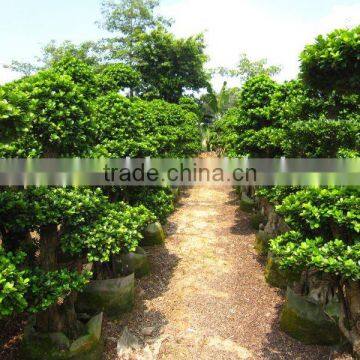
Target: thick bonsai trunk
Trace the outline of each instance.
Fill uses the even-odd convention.
[[[349,281],[341,285],[339,291],[341,299],[341,307],[339,323],[339,327],[343,334],[351,344],[353,348],[354,355],[356,359],[360,359],[360,282]]]
[[[336,292],[338,285],[337,279],[330,275],[325,273],[320,272],[316,270],[307,270],[302,272],[301,276],[300,281],[293,286],[293,290],[299,295],[306,296],[314,302],[324,306],[334,300],[337,296]]]
[[[37,314],[36,319],[36,327],[39,332],[45,333],[62,332],[72,338],[76,338],[79,334],[80,328],[78,323],[74,306],[74,303],[76,299],[76,293],[72,293],[60,303],[57,303],[48,308],[48,309]],[[42,227],[40,231],[40,266],[44,272],[58,270],[57,253],[59,242],[58,230],[57,225],[48,225]]]

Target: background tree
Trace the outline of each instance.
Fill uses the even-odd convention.
[[[104,20],[101,26],[115,36],[104,39],[97,43],[91,42],[85,42],[79,45],[66,41],[59,45],[52,41],[44,47],[42,56],[33,64],[14,62],[9,67],[26,75],[32,74],[42,69],[50,67],[66,57],[75,58],[97,69],[97,79],[101,92],[109,91],[112,86],[121,91],[124,87],[130,87],[130,97],[135,94],[148,98],[160,98],[172,102],[177,102],[186,91],[197,91],[208,86],[209,77],[203,68],[207,58],[204,53],[205,46],[203,36],[199,35],[184,39],[176,39],[172,34],[167,32],[166,28],[171,25],[171,21],[155,14],[155,11],[159,4],[158,0],[121,0],[119,1],[105,1],[102,5]],[[129,65],[134,71],[124,66]],[[128,83],[128,86],[124,86],[124,81]],[[121,82],[122,87],[118,87]]]
[[[204,115],[208,122],[212,122],[213,120],[218,118],[223,115],[231,108],[232,108],[238,104],[240,93],[240,89],[236,87],[232,88],[227,88],[227,82],[224,82],[222,87],[219,93],[217,93],[212,89],[208,90],[208,93],[201,97],[201,101],[204,113]]]
[[[341,93],[358,93],[360,90],[360,66],[359,62],[360,46],[360,25],[350,30],[342,29],[335,30],[326,36],[321,35],[316,38],[315,43],[307,46],[300,56],[301,62],[301,75],[304,80],[309,86],[328,93],[334,90]]]
[[[202,34],[187,38],[182,38],[178,39],[172,34],[167,32],[164,28],[160,27],[148,33],[144,33],[139,36],[134,51],[135,67],[140,73],[142,77],[143,83],[142,95],[149,98],[161,98],[170,102],[178,102],[179,100],[186,91],[197,91],[203,88],[209,88],[209,76],[203,67],[208,58],[204,52],[205,49],[204,38]]]
[[[159,0],[123,0],[117,1],[107,0],[102,3],[102,12],[104,20],[100,25],[109,32],[115,34],[114,38],[103,39],[100,44],[101,48],[106,54],[108,58],[113,59],[120,60],[128,64],[133,65],[133,61],[134,48],[138,36],[151,30],[160,25],[166,27],[171,26],[171,21],[155,14],[155,10],[159,5]]]
[[[238,64],[235,69],[221,68],[217,70],[222,76],[227,76],[239,78],[242,84],[253,77],[260,75],[266,75],[271,77],[278,74],[281,70],[281,66],[277,65],[267,65],[268,60],[264,58],[257,60],[250,60],[246,53],[242,53]]]
[[[84,62],[89,65],[96,66],[100,61],[100,57],[99,50],[96,43],[91,41],[87,41],[77,45],[67,40],[59,44],[54,40],[52,40],[42,48],[42,54],[36,57],[34,62],[32,63],[16,61],[12,61],[10,65],[5,65],[5,67],[24,75],[27,76],[31,75],[42,69],[46,69],[66,56],[74,57]]]

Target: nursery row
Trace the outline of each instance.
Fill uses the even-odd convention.
[[[91,315],[116,306],[123,310],[124,304],[102,305],[103,301],[112,303],[111,293],[125,287],[123,280],[107,285],[99,285],[105,294],[89,297],[94,281],[114,279],[136,270],[131,268],[124,269],[124,262],[144,255],[138,245],[152,245],[162,231],[158,221],[164,222],[173,210],[176,189],[166,188],[107,187],[101,188],[82,187],[78,188],[36,188],[2,187],[0,191],[0,287],[0,318],[4,319],[21,313],[31,318],[24,340],[25,357],[33,359],[65,358],[82,354],[92,344],[91,351],[97,352],[99,330],[92,329],[101,325],[101,317],[96,317],[85,326],[76,313],[75,308],[81,309],[82,299],[92,299]],[[183,99],[184,106],[169,103],[163,100],[147,101],[139,98],[122,96],[119,92],[131,86],[137,79],[136,73],[128,66],[120,64],[97,67],[91,66],[67,54],[46,70],[0,87],[0,157],[110,157],[114,158],[133,157],[190,156],[202,149],[198,115],[188,109],[195,105],[191,100]],[[128,280],[127,292],[133,293],[133,279]],[[78,291],[85,294],[76,301]]]
[[[255,188],[242,190],[241,208],[248,211],[255,211],[252,221],[258,230],[256,247],[260,254],[268,256],[266,276],[270,284],[287,289],[287,302],[282,312],[281,327],[291,335],[307,343],[340,344],[345,338],[353,347],[354,353],[359,357],[360,282],[360,191],[358,187],[312,188],[289,187]],[[237,106],[231,109],[214,124],[211,135],[212,145],[217,151],[233,156],[272,157],[324,158],[347,157],[358,157],[360,149],[360,98],[358,91],[360,71],[358,59],[360,48],[360,26],[352,30],[337,30],[325,37],[319,36],[313,45],[307,46],[301,55],[301,71],[299,79],[279,84],[266,75],[254,77],[244,84],[239,97]]]

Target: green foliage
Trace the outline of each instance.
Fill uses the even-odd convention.
[[[279,156],[296,157],[333,157],[350,150],[357,152],[359,148],[359,99],[358,95],[340,96],[334,93],[327,97],[321,96],[309,89],[298,81],[272,86],[273,80],[262,78],[254,78],[245,84],[240,99],[239,106],[230,110],[220,119],[214,122],[211,131],[211,148],[223,150],[229,156],[238,156],[249,155],[255,157],[275,157]]]
[[[300,271],[307,269],[316,269],[322,272],[329,273],[336,276],[356,281],[360,280],[360,269],[359,265],[360,257],[360,248],[358,243],[351,245],[347,244],[343,241],[338,239],[327,241],[320,237],[313,238],[309,239],[304,237],[300,232],[292,231],[271,241],[270,248],[273,253],[280,258],[279,263],[282,268],[289,268]]]
[[[55,62],[53,62],[52,69],[56,72],[62,75],[66,75],[70,76],[72,80],[76,85],[80,86],[87,100],[88,99],[96,97],[96,81],[94,72],[94,68],[85,62],[69,54],[65,54],[65,55]]]
[[[109,254],[119,252],[122,247],[136,248],[139,234],[147,221],[152,221],[153,217],[144,207],[133,208],[121,203],[110,204],[108,199],[100,189],[77,188],[29,188],[25,191],[9,190],[0,193],[0,197],[2,226],[9,231],[19,229],[25,230],[40,231],[42,226],[54,224],[62,224],[60,240],[62,251],[74,255],[85,254],[89,257],[93,257],[93,252],[103,253],[102,258],[108,259]],[[116,250],[111,251],[111,246],[115,246]],[[103,241],[106,236],[108,241]],[[111,235],[113,231],[117,232]]]
[[[249,155],[253,157],[271,158],[280,156],[283,154],[281,145],[284,140],[286,136],[286,132],[282,129],[279,129],[271,127],[266,127],[258,131],[254,130],[248,130],[240,136],[240,140],[236,148],[236,154]]]
[[[280,203],[288,196],[301,190],[301,188],[299,187],[287,186],[269,186],[265,187],[261,187],[256,190],[256,196],[260,198],[265,198],[271,204],[276,205]]]
[[[199,126],[199,118],[195,113],[186,111],[180,106],[175,104],[171,104],[161,100],[154,100],[150,102],[138,102],[141,107],[145,104],[148,111],[145,118],[148,119],[151,113],[151,117],[156,119],[155,129],[153,138],[156,142],[156,153],[151,156],[170,157],[189,157],[199,153],[201,150],[201,134]],[[143,118],[141,114],[139,118]]]
[[[256,157],[272,157],[282,155],[282,150],[281,145],[285,134],[283,129],[273,128],[271,126],[276,120],[275,113],[278,112],[279,107],[273,105],[273,99],[275,95],[279,93],[280,86],[266,75],[261,75],[252,78],[244,84],[239,97],[239,106],[231,109],[220,119],[215,121],[213,125],[210,138],[210,142],[213,148],[222,149],[229,157],[243,156],[248,155]]]
[[[274,118],[274,121],[277,125],[284,126],[289,123],[297,121],[318,118],[323,115],[326,116],[328,107],[326,101],[328,100],[322,96],[317,92],[307,87],[301,80],[292,80],[279,85],[277,90],[273,95],[271,99],[272,114]]]
[[[169,188],[153,188],[146,187],[142,188],[129,188],[127,191],[127,197],[131,205],[136,206],[142,204],[152,212],[161,223],[165,223],[167,218],[175,209],[174,204],[174,196]]]
[[[259,75],[259,76],[252,78],[246,82],[242,88],[239,101],[240,107],[244,112],[244,116],[248,119],[252,121],[254,128],[259,129],[265,126],[271,125],[273,121],[272,113],[271,100],[274,95],[278,90],[278,84],[267,75]]]
[[[1,130],[0,155],[32,157],[99,156],[119,157],[132,156],[191,156],[201,151],[201,138],[199,126],[199,106],[190,98],[182,99],[181,105],[171,104],[161,100],[146,101],[135,98],[131,100],[116,93],[124,87],[137,87],[139,75],[127,65],[115,64],[102,67],[99,74],[88,63],[67,55],[52,64],[51,68],[7,85],[0,89],[0,124]],[[148,224],[159,219],[164,222],[173,209],[173,196],[168,189],[137,189],[129,196],[130,190],[116,191],[117,199],[110,199],[103,190],[88,188],[9,188],[0,190],[0,227],[3,238],[0,260],[0,284],[3,288],[3,302],[0,306],[0,315],[5,316],[24,311],[36,313],[62,301],[73,291],[81,291],[92,275],[87,271],[80,269],[85,262],[109,263],[116,254],[135,251]],[[127,200],[131,204],[126,204],[120,200]]]
[[[6,317],[18,313],[26,311],[35,313],[39,311],[44,310],[59,300],[59,298],[65,298],[72,290],[81,290],[88,281],[91,274],[87,271],[79,273],[70,271],[66,269],[62,269],[52,272],[45,272],[38,268],[30,268],[26,266],[26,259],[27,255],[23,252],[11,253],[6,253],[3,247],[0,247],[0,287],[1,291],[0,300],[0,318]]]
[[[35,313],[46,310],[51,306],[62,300],[66,297],[73,291],[81,291],[89,281],[92,275],[91,272],[85,271],[79,273],[75,271],[70,271],[66,268],[55,271],[46,272],[38,268],[36,268],[31,271],[29,286],[29,290],[26,296],[28,300],[28,311],[31,313]]]
[[[239,108],[232,108],[221,118],[215,121],[211,127],[210,140],[211,146],[213,150],[217,150],[225,153],[230,157],[234,157],[238,156],[237,149],[240,145],[240,136],[245,132],[250,129],[254,128],[254,123],[244,115],[244,112]]]
[[[131,118],[131,114],[132,104],[130,100],[114,92],[112,92],[98,98],[94,104],[94,121],[98,144],[94,150],[94,155],[98,154],[106,157],[120,158],[123,156],[133,154],[130,149],[134,146],[137,150],[141,145],[141,134],[139,129],[141,125],[133,118]],[[135,141],[135,137],[138,137],[138,142]],[[137,142],[140,143],[138,147]]]
[[[170,102],[178,102],[186,90],[197,91],[203,88],[208,88],[209,75],[204,71],[204,65],[207,60],[204,50],[205,49],[204,38],[202,34],[184,39],[176,39],[173,34],[166,31],[160,27],[148,33],[143,33],[139,36],[134,51],[135,67],[140,73],[144,84],[142,93],[145,98],[160,98]]]
[[[107,54],[107,58],[119,60],[130,65],[134,65],[134,48],[140,34],[146,33],[158,26],[162,26],[167,27],[171,25],[171,20],[155,15],[155,11],[159,4],[159,0],[127,0],[111,1],[107,0],[102,3],[102,13],[104,20],[101,25],[108,31],[115,34],[115,37],[104,40],[99,44],[100,49]]]
[[[300,56],[301,60],[301,74],[305,82],[314,88],[327,92],[334,90],[344,93],[355,93],[360,91],[360,67],[359,63],[360,43],[360,25],[350,30],[339,29],[332,32],[326,36],[321,35],[317,37],[315,43],[307,46]]]
[[[95,52],[96,48],[95,44],[91,41],[86,41],[79,44],[75,44],[68,40],[63,41],[59,44],[54,40],[52,40],[43,47],[43,53],[42,58],[38,59],[47,67],[51,67],[55,63],[59,62],[65,57],[70,57],[75,58],[88,65],[92,66],[96,66],[99,64],[99,60],[98,56]]]
[[[325,37],[318,37],[315,45],[309,45],[301,55],[303,80],[292,81],[279,85],[264,75],[252,78],[245,83],[237,107],[228,111],[221,119],[216,121],[212,127],[211,140],[213,148],[224,151],[228,156],[274,157],[279,156],[309,158],[359,157],[360,149],[359,115],[360,111],[359,91],[359,27],[352,30],[337,30]],[[299,271],[313,269],[329,273],[338,278],[360,279],[359,255],[360,227],[360,197],[359,188],[320,188],[270,187],[258,189],[256,196],[265,198],[276,207],[277,213],[283,217],[292,230],[287,233],[272,240],[270,249],[284,269]]]
[[[140,74],[138,73],[129,66],[124,64],[118,63],[116,64],[109,64],[102,67],[100,72],[97,75],[97,81],[100,91],[105,93],[110,92],[114,92],[122,90],[126,88],[134,89],[139,86],[140,82]]]
[[[8,142],[12,139],[18,136],[23,132],[24,113],[22,108],[22,104],[26,101],[26,94],[18,90],[18,89],[7,86],[3,86],[5,87],[0,87],[0,156],[1,154],[1,148]]]
[[[279,214],[283,216],[285,220],[292,229],[300,231],[307,236],[320,236],[326,239],[339,236],[343,239],[351,241],[359,237],[360,229],[360,190],[357,188],[325,188],[321,189],[315,188],[309,188],[288,196],[283,201],[276,209]]]
[[[33,243],[42,252],[45,247],[41,247],[43,227],[50,225],[61,226],[61,230],[58,235],[59,240],[55,249],[57,256],[56,269],[49,272],[36,265],[38,261],[33,252],[21,253],[16,257],[2,254],[1,258],[4,269],[1,273],[4,277],[4,283],[10,281],[14,276],[12,272],[19,277],[12,280],[19,282],[19,290],[23,290],[24,301],[17,307],[9,308],[9,312],[27,310],[33,312],[44,310],[61,298],[66,297],[72,291],[79,291],[85,286],[91,274],[85,271],[79,272],[77,268],[69,265],[78,262],[109,262],[114,254],[134,251],[137,247],[145,227],[156,219],[154,215],[143,206],[133,207],[120,202],[110,203],[108,199],[100,189],[78,188],[29,188],[25,190],[19,190],[11,189],[0,192],[0,209],[1,227],[5,230],[3,247],[15,247],[7,235],[13,231],[24,232],[36,231],[40,236],[40,243]],[[26,276],[27,288],[21,288],[21,279]],[[15,267],[20,265],[24,268],[23,273]],[[15,294],[20,303],[22,298]],[[21,243],[17,246],[21,248]]]
[[[195,113],[198,117],[200,120],[203,116],[203,115],[200,103],[196,98],[188,96],[184,96],[180,98],[178,104],[186,111]]]
[[[322,118],[346,120],[351,120],[355,115],[359,113],[360,99],[359,95],[354,94],[348,95],[341,95],[335,92],[331,92],[327,94],[323,94],[316,90],[309,87],[300,80],[286,82],[279,87],[279,91],[275,93],[272,99],[272,106],[274,110],[275,120],[279,125],[284,126],[295,121],[317,119]],[[275,109],[279,109],[277,113]]]
[[[360,148],[360,129],[358,121],[337,121],[322,119],[317,120],[299,121],[291,124],[287,130],[286,137],[282,145],[284,155],[290,158],[297,157],[335,158],[340,149],[352,149],[358,151]]]
[[[204,113],[209,122],[215,119],[219,119],[219,116],[224,115],[228,110],[232,108],[238,103],[240,94],[240,89],[235,87],[236,88],[227,88],[227,82],[224,82],[222,88],[218,94],[211,90],[206,94],[204,94],[201,98]]]
[[[93,128],[91,122],[91,108],[89,102],[84,95],[83,87],[74,83],[71,76],[59,73],[56,69],[42,71],[35,75],[24,79],[10,87],[13,92],[19,95],[14,103],[18,102],[23,115],[21,119],[21,137],[6,145],[13,149],[13,156],[25,157],[50,156],[81,156],[87,153],[87,149],[92,142]]]
[[[142,0],[138,1],[130,0],[121,0],[117,2],[111,1],[104,1],[102,5],[102,11],[105,21],[103,25],[108,31],[119,32],[122,34],[130,36],[137,32],[145,32],[150,28],[152,28],[161,23],[165,25],[167,21],[159,16],[154,15],[154,11],[159,5],[159,0]]]
[[[359,158],[360,156],[360,152],[356,150],[353,150],[344,148],[340,148],[337,154],[337,157],[340,158],[344,158],[348,159],[353,158]]]
[[[360,280],[360,270],[359,266],[360,254],[359,250],[360,238],[360,195],[359,188],[325,188],[321,189],[309,188],[297,192],[283,199],[282,204],[277,206],[276,210],[293,230],[272,240],[270,244],[270,249],[279,259],[281,267],[299,271],[306,269],[315,269],[335,275],[356,280]]]
[[[224,76],[228,76],[235,77],[239,78],[241,82],[245,82],[256,76],[260,75],[273,76],[281,72],[281,66],[275,65],[267,66],[267,59],[263,58],[263,59],[252,61],[248,57],[246,53],[241,54],[239,62],[236,69],[230,69],[222,68],[218,69],[219,73]]]
[[[134,252],[142,238],[142,232],[149,223],[156,219],[145,207],[141,205],[137,208],[133,208],[123,203],[117,203],[115,204],[109,204],[103,212],[93,224],[85,223],[81,228],[81,232],[74,233],[69,233],[66,237],[67,242],[72,245],[72,252],[79,251],[85,245],[89,250],[87,255],[88,261],[94,262],[109,262],[112,255],[118,254],[122,252]]]
[[[121,202],[109,203],[108,198],[104,196],[99,189],[94,192],[85,188],[84,190],[67,193],[66,197],[72,201],[73,207],[68,207],[67,211],[68,217],[64,223],[64,228],[61,240],[63,250],[68,252],[74,255],[83,253],[86,248],[88,261],[108,262],[111,256],[125,250],[133,252],[136,248],[141,237],[141,233],[144,227],[154,219],[153,215],[146,209],[142,206],[135,208],[128,206]]]
[[[166,31],[167,27],[171,25],[171,21],[154,13],[159,4],[158,0],[121,0],[116,2],[112,1],[104,1],[102,9],[104,18],[103,27],[108,31],[116,35],[111,38],[102,40],[98,45],[98,49],[107,60],[116,60],[131,66],[141,75],[141,85],[135,89],[137,94],[147,99],[161,98],[167,101],[177,103],[186,90],[195,91],[208,87],[209,76],[203,68],[207,58],[204,53],[204,40],[202,35],[195,36],[185,39],[176,39],[173,34]]]
[[[90,277],[91,273],[85,271],[80,273],[68,271],[67,269],[51,272],[45,272],[38,268],[29,269],[23,265],[27,255],[23,252],[11,253],[5,253],[4,249],[0,246],[0,287],[1,291],[0,298],[0,318],[8,317],[14,314],[26,311],[34,313],[44,310],[55,303],[61,298],[65,297],[72,291],[81,290],[88,281]]]
[[[11,253],[6,253],[2,247],[0,247],[0,318],[9,316],[16,312],[21,312],[25,310],[27,306],[27,302],[25,297],[29,284],[29,279],[26,271],[21,269],[21,265],[27,254],[20,252],[15,254]]]
[[[197,117],[195,113],[186,111],[180,106],[160,100],[156,100],[149,102],[137,99],[132,102],[116,93],[110,93],[98,99],[95,105],[95,122],[97,127],[98,145],[94,149],[94,155],[116,158],[129,156],[133,157],[160,156],[189,156],[198,153],[201,149],[201,140]]]

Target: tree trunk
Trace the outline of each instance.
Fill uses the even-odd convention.
[[[354,356],[356,359],[360,359],[360,282],[348,281],[340,286],[339,290],[341,303],[341,307],[339,323],[339,327],[343,334],[351,344],[353,348]]]
[[[42,226],[40,230],[40,267],[45,271],[53,271],[57,270],[57,256],[58,238],[58,229],[56,224],[52,224],[50,225]]]
[[[63,300],[61,304],[56,303],[49,307],[48,309],[37,314],[36,319],[36,327],[39,332],[44,333],[62,332],[71,338],[75,338],[78,336],[81,329],[77,320],[74,304],[77,294],[73,292]],[[45,272],[58,270],[57,253],[57,248],[59,244],[58,228],[57,225],[48,225],[46,226],[42,226],[40,230],[40,267]]]

